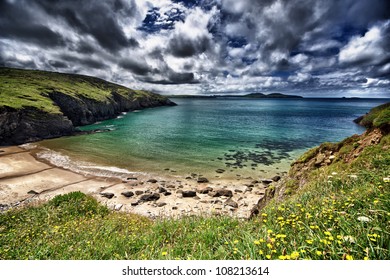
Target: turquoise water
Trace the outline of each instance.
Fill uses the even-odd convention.
[[[84,127],[83,130],[98,129],[112,129],[107,132],[41,141],[40,145],[68,157],[76,166],[97,165],[103,167],[119,167],[130,171],[187,176],[191,173],[228,178],[238,176],[265,176],[287,171],[290,163],[306,150],[323,142],[334,142],[356,133],[362,133],[365,129],[353,123],[353,119],[367,112],[373,107],[386,102],[386,100],[372,99],[300,99],[291,100],[222,98],[224,99],[172,99],[179,106],[154,108],[123,114],[115,119]],[[216,169],[224,169],[222,174],[216,173]]]

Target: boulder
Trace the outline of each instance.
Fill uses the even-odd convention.
[[[145,194],[141,196],[139,200],[144,202],[151,201],[155,201],[159,199],[160,199],[160,194],[156,193],[151,193],[153,194]]]
[[[146,182],[152,183],[156,183],[159,182],[155,179],[150,179]]]
[[[208,193],[211,197],[218,197],[222,196],[231,197],[233,196],[233,194],[231,190],[223,189],[216,189],[218,190],[214,190]]]
[[[134,192],[130,191],[125,191],[127,192],[122,192],[121,194],[126,197],[128,198],[134,196]]]
[[[198,183],[208,183],[209,181],[207,178],[203,177],[199,177],[197,180]]]
[[[187,191],[182,191],[182,196],[185,197],[194,197],[196,196],[196,192],[191,190],[185,190]]]
[[[158,207],[162,207],[168,204],[165,202],[159,202],[155,205]]]
[[[103,197],[107,197],[106,198],[110,199],[114,197],[114,193],[101,193],[99,194]]]
[[[198,188],[196,191],[201,194],[207,194],[211,191],[213,191],[213,188],[209,187],[204,187],[202,188]]]
[[[227,206],[229,206],[233,208],[238,208],[238,203],[233,200],[230,198],[225,202],[226,207]]]
[[[281,176],[277,175],[273,177],[272,176],[272,180],[275,182],[278,182],[281,178]]]

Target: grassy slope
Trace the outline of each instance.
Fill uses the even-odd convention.
[[[0,68],[0,105],[18,109],[25,107],[34,107],[46,112],[53,113],[60,113],[60,110],[48,96],[48,93],[55,91],[64,93],[75,97],[80,96],[104,102],[111,96],[111,92],[115,91],[122,95],[126,95],[130,91],[135,93],[133,99],[150,94],[144,91],[136,91],[96,78],[87,76],[32,70],[26,70],[6,68]]]
[[[262,210],[260,215],[249,221],[241,221],[227,217],[190,217],[177,220],[162,220],[152,221],[136,215],[110,212],[91,198],[80,193],[74,193],[56,198],[50,202],[39,206],[10,211],[0,216],[0,259],[213,259],[390,259],[390,183],[388,178],[390,174],[390,134],[381,137],[380,143],[362,146],[364,141],[369,135],[359,138],[354,136],[340,144],[325,144],[326,148],[338,147],[337,158],[331,165],[306,171],[307,184],[293,190],[293,194],[284,198],[282,202],[274,200]],[[315,154],[313,150],[301,158],[301,162],[310,161]],[[353,157],[346,164],[346,158],[359,148],[363,148],[357,157]]]

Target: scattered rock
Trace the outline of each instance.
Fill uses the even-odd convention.
[[[207,194],[214,189],[210,187],[205,187],[203,188],[198,188],[197,191],[198,193],[203,194]]]
[[[153,194],[145,194],[140,197],[140,201],[155,201],[159,199],[160,198],[160,194],[156,193],[151,193]]]
[[[172,194],[172,193],[168,191],[163,194],[166,196],[168,196]]]
[[[121,194],[126,197],[128,198],[134,196],[134,192],[130,191],[125,191],[127,192],[122,192]]]
[[[238,203],[234,201],[230,198],[225,202],[225,205],[235,208],[238,208]]]
[[[99,194],[103,197],[107,197],[106,198],[110,199],[114,197],[114,193],[101,193]]]
[[[138,178],[134,177],[128,177],[127,180],[138,180]]]
[[[231,190],[223,189],[216,189],[218,190],[214,190],[208,193],[211,197],[218,197],[222,196],[231,197],[233,196],[233,194]]]
[[[133,202],[131,202],[131,206],[135,206],[139,205],[139,202],[137,201]]]
[[[194,191],[189,190],[185,191],[182,191],[182,196],[185,197],[194,197],[196,196],[196,192]]]
[[[268,185],[269,184],[270,184],[274,181],[271,179],[262,179],[261,182]]]
[[[31,190],[26,193],[28,194],[35,195],[39,194],[39,193],[33,190]]]
[[[329,160],[331,160],[331,161],[335,159],[335,157],[336,156],[333,155],[329,156]]]
[[[272,180],[275,182],[278,182],[281,178],[281,176],[277,175],[273,177],[272,176]]]
[[[356,219],[362,222],[370,222],[371,220],[371,219],[365,216],[360,216]]]
[[[173,206],[172,209],[173,210],[177,210],[179,208],[177,206]]]
[[[118,204],[114,206],[114,210],[116,211],[120,211],[123,206],[123,204]]]
[[[159,193],[166,193],[167,191],[165,188],[160,186],[159,189]]]
[[[168,204],[165,202],[159,202],[155,205],[158,207],[162,207]]]
[[[203,177],[199,177],[197,180],[198,183],[208,183],[209,181],[207,178]]]
[[[144,194],[144,191],[140,190],[135,190],[135,194],[138,195]]]
[[[156,183],[159,182],[155,179],[150,179],[146,182],[152,183]]]
[[[254,185],[259,183],[259,181],[258,180],[254,180],[250,183]]]
[[[238,189],[233,190],[237,193],[243,193],[243,191],[239,189]]]
[[[219,174],[226,172],[225,171],[224,169],[218,169],[217,168],[216,173],[220,173]]]
[[[318,154],[316,158],[315,165],[317,167],[319,167],[324,161],[326,157],[324,154]]]
[[[193,178],[189,176],[184,179],[190,180],[193,179]]]

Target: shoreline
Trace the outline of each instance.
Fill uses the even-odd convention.
[[[201,183],[197,177],[164,176],[145,173],[132,173],[126,178],[115,178],[106,176],[88,175],[54,165],[47,161],[37,157],[34,151],[18,146],[0,147],[0,211],[4,211],[10,208],[47,201],[57,195],[64,194],[75,191],[79,191],[92,196],[112,210],[138,214],[152,218],[165,218],[169,217],[176,218],[186,215],[226,215],[246,219],[250,217],[252,209],[265,197],[266,189],[272,181],[252,178],[238,178],[234,180],[220,180],[216,179]]]

